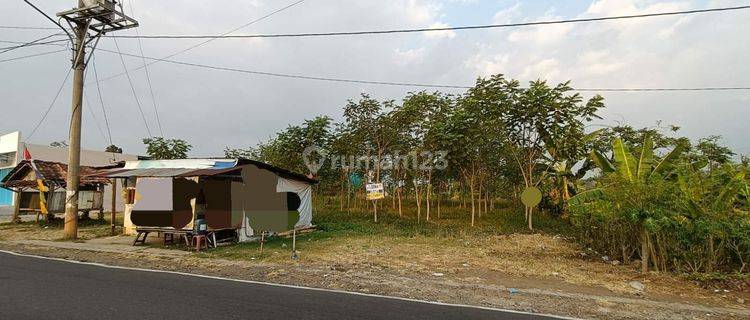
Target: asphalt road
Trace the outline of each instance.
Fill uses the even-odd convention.
[[[276,319],[473,319],[553,319],[548,317],[458,306],[451,306],[334,292],[223,280],[176,274],[109,268],[100,266],[20,256],[0,252],[0,319]]]

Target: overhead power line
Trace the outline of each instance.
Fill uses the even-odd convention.
[[[150,76],[148,69],[147,63],[145,58],[142,58],[144,71],[146,77],[153,106],[159,130],[161,137],[164,137],[164,133],[159,114],[156,101]],[[143,57],[144,53],[141,39],[137,39],[140,55]],[[133,1],[128,2],[130,5],[131,15],[135,17],[135,15],[132,3]],[[135,29],[136,34],[138,34],[138,28]]]
[[[15,46],[5,47],[3,51],[0,51],[0,54],[11,51],[17,49],[29,46],[43,44],[47,44],[51,42],[46,42],[42,43],[41,41],[48,39],[59,34],[55,33],[32,41],[20,44]]]
[[[146,129],[149,137],[153,137],[149,128],[147,119],[144,113],[140,102],[136,92],[126,65],[118,44],[116,39],[113,39],[118,53],[127,78],[129,84],[138,108]]]
[[[57,28],[51,27],[41,27],[21,26],[10,26],[0,25],[0,29],[5,29],[24,30],[57,30]]]
[[[124,35],[110,36],[108,37],[125,38],[162,39],[213,39],[236,38],[280,38],[303,37],[345,36],[364,35],[373,35],[428,32],[489,29],[562,24],[604,21],[630,19],[691,14],[728,11],[750,9],[750,6],[737,6],[735,7],[728,7],[666,12],[642,14],[587,18],[530,22],[502,24],[495,24],[451,27],[402,29],[359,31],[331,32],[307,33],[269,34],[241,35],[230,35],[226,34],[218,35]]]
[[[69,31],[63,27],[60,23],[56,21],[51,17],[32,3],[28,0],[22,0],[30,6],[36,11],[41,14],[48,20],[54,24],[60,29],[67,35],[71,42],[73,42],[73,38]]]
[[[62,91],[71,73],[72,69],[68,69],[66,75],[52,101],[49,105],[47,109],[42,116],[31,132],[24,140],[25,142],[32,138],[42,124],[43,123],[54,106]]]
[[[114,145],[113,143],[112,134],[107,115],[104,103],[103,98],[99,84],[99,79],[97,70],[96,65],[96,55],[92,53],[92,65],[94,73],[95,79],[95,83],[100,104],[102,112],[104,118],[107,131],[110,145]]]
[[[31,43],[29,42],[12,41],[4,40],[0,40],[0,43],[16,44],[14,45],[0,48],[0,50],[7,49],[14,49],[20,47],[35,46],[39,45],[54,46],[63,47],[68,45],[60,42],[68,42],[68,39],[61,39],[59,40],[52,40],[48,41]]]
[[[473,88],[472,86],[462,85],[429,84],[423,83],[406,82],[378,81],[355,79],[313,76],[270,72],[226,67],[216,66],[172,60],[150,57],[118,52],[102,48],[98,48],[100,51],[132,57],[149,59],[168,63],[172,64],[224,71],[266,76],[332,82],[379,85],[411,87],[436,88],[465,89]],[[574,91],[585,92],[624,92],[663,91],[725,91],[750,90],[750,86],[745,87],[741,86],[735,86],[731,87],[715,87],[673,88],[584,88],[574,89]]]
[[[252,20],[240,26],[223,33],[220,35],[227,35],[247,27],[254,24],[262,21],[274,15],[284,11],[293,7],[301,3],[306,0],[299,0],[295,2],[268,13],[258,18]],[[216,39],[208,39],[208,40],[192,45],[186,48],[173,53],[166,56],[161,59],[168,59],[191,50],[206,44],[215,40]],[[105,81],[125,75],[125,72],[116,74],[101,79],[101,81]],[[151,62],[146,65],[135,68],[130,71],[135,71],[154,64],[160,62],[157,60]]]
[[[0,63],[14,61],[19,60],[36,57],[41,56],[48,55],[61,52],[68,51],[68,49],[61,49],[59,50],[51,51],[34,54],[23,56],[12,58],[0,60]]]

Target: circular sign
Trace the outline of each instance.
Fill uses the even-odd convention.
[[[541,201],[542,197],[542,193],[538,188],[534,187],[528,187],[522,192],[521,196],[521,200],[523,204],[527,207],[534,207],[538,205]]]
[[[354,173],[353,173],[349,175],[349,180],[352,185],[356,188],[359,188],[362,184],[362,180],[358,174]]]

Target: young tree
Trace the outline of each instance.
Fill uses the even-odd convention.
[[[480,114],[490,123],[490,128],[497,128],[499,135],[506,139],[509,153],[521,172],[525,188],[536,186],[542,181],[538,166],[549,146],[553,148],[567,138],[580,141],[585,123],[599,117],[596,112],[604,106],[602,97],[597,95],[585,102],[579,94],[573,94],[568,81],[551,87],[544,81],[539,80],[530,82],[528,88],[520,88],[518,81],[505,79],[502,75],[494,75],[487,79],[478,79],[476,85],[467,92],[466,103],[473,109],[481,108]],[[529,229],[533,229],[533,208],[527,208],[525,213]]]
[[[178,139],[165,139],[161,137],[156,137],[152,138],[144,138],[143,142],[146,146],[146,151],[149,157],[153,159],[183,159],[187,158],[187,152],[191,150],[193,147],[184,140]]]
[[[117,153],[120,154],[123,152],[122,148],[118,147],[115,145],[109,145],[105,150],[105,152],[113,153]]]
[[[372,157],[374,169],[374,182],[379,183],[381,180],[382,163],[394,140],[393,138],[398,131],[397,125],[394,121],[389,111],[394,110],[394,101],[390,100],[381,103],[366,94],[362,94],[359,101],[349,100],[345,107],[344,112],[346,131],[353,135],[355,139],[362,142],[367,160]],[[373,202],[373,208],[374,220],[377,221],[377,202]]]

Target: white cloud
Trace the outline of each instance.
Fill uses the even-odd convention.
[[[498,54],[489,57],[478,54],[471,57],[465,62],[465,65],[475,70],[480,76],[488,76],[494,74],[505,74],[508,70],[508,65],[510,61],[510,55],[506,54]]]
[[[420,63],[425,59],[426,48],[418,48],[416,49],[402,50],[398,48],[394,50],[394,60],[396,64],[404,66],[407,65],[411,65]]]
[[[433,39],[448,38],[453,38],[457,35],[454,31],[450,30],[445,30],[443,31],[435,31],[427,32],[425,33],[425,37]],[[446,28],[451,27],[447,24],[445,23],[441,23],[437,22],[439,23],[434,23],[429,26],[430,29],[442,28]]]
[[[560,63],[557,59],[551,58],[546,58],[533,63],[524,68],[524,70],[521,74],[521,77],[525,79],[540,79],[544,80],[546,79],[554,82],[565,81],[559,78],[560,74]]]

